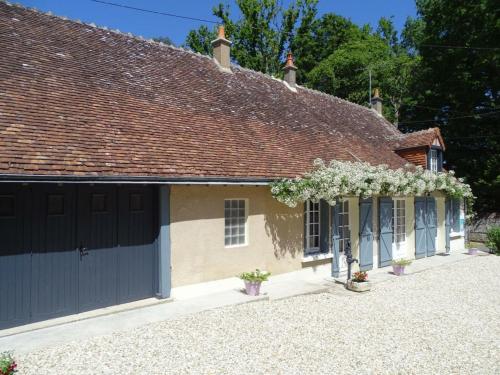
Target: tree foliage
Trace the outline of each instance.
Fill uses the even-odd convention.
[[[402,130],[409,131],[418,130],[436,125],[440,127],[447,146],[446,155],[448,167],[456,169],[457,173],[466,177],[478,199],[477,206],[480,210],[500,211],[500,131],[499,120],[500,76],[499,72],[500,52],[500,25],[498,21],[500,9],[497,2],[489,0],[463,1],[439,0],[417,0],[417,6],[419,18],[408,22],[403,33],[409,46],[415,49],[420,56],[421,61],[419,71],[412,80],[412,104],[403,109],[405,120]]]

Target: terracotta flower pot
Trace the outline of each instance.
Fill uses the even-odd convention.
[[[393,264],[392,266],[393,270],[393,273],[398,276],[404,275],[405,271],[405,266]]]
[[[260,293],[260,289],[262,282],[259,281],[255,282],[245,280],[244,282],[245,284],[246,294],[252,296],[258,296]]]

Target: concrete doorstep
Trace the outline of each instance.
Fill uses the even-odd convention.
[[[143,325],[161,321],[177,319],[190,314],[226,306],[265,301],[275,301],[300,295],[329,292],[339,292],[344,290],[345,277],[335,279],[330,276],[330,266],[315,270],[307,269],[274,276],[262,285],[261,295],[256,297],[245,295],[243,288],[243,282],[236,277],[222,280],[172,289],[171,299],[165,300],[150,299],[69,316],[0,331],[0,351],[13,351],[17,353],[25,353],[46,347],[120,331],[130,330]],[[471,258],[465,251],[455,252],[448,256],[435,256],[415,261],[408,269],[408,275]],[[395,279],[391,267],[369,271],[369,278],[372,283],[378,283]],[[475,256],[484,256],[489,254],[481,253]]]

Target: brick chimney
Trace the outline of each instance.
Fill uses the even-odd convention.
[[[230,50],[231,42],[225,38],[225,30],[223,25],[220,25],[218,31],[218,35],[217,39],[216,39],[211,42],[213,47],[213,55],[216,60],[222,69],[225,70],[230,71]]]
[[[296,84],[296,72],[297,68],[294,64],[293,60],[293,56],[291,52],[289,52],[287,56],[285,67],[283,68],[284,72],[284,81],[287,82],[290,87],[295,88]]]
[[[378,88],[375,88],[373,98],[372,96],[371,103],[372,107],[381,117],[382,115],[382,98],[380,97],[379,90]]]

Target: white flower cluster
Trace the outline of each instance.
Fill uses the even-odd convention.
[[[335,205],[338,198],[349,196],[358,196],[362,198],[366,198],[377,195],[386,196],[417,196],[439,190],[448,196],[456,198],[473,198],[472,192],[469,185],[464,183],[462,179],[456,179],[453,171],[445,172],[432,172],[409,164],[402,168],[394,170],[385,165],[373,166],[368,163],[333,161],[328,165],[318,158],[314,163],[315,169],[301,178],[281,180],[272,184],[271,191],[275,198],[291,207],[295,207],[299,203],[309,200],[318,201],[323,198],[331,205]]]

